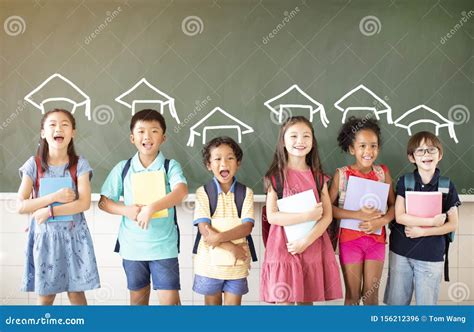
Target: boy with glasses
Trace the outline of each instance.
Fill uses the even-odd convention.
[[[449,245],[449,240],[447,235],[456,230],[458,222],[458,213],[457,208],[460,204],[459,198],[453,183],[447,178],[440,175],[440,171],[437,166],[443,155],[443,150],[440,140],[432,133],[424,131],[416,134],[410,138],[407,148],[408,160],[417,167],[413,172],[400,177],[397,184],[395,210],[396,222],[392,223],[390,238],[389,271],[384,301],[388,305],[409,305],[414,292],[417,305],[431,305],[437,303],[443,269],[444,261],[447,257],[447,249]],[[411,190],[424,192],[443,191],[442,213],[430,218],[425,218],[413,216],[406,213],[405,194],[407,190]],[[449,267],[445,265],[445,275]]]

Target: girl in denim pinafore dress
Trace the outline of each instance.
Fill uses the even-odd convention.
[[[41,138],[36,156],[29,158],[19,170],[22,181],[19,191],[19,213],[33,213],[28,235],[25,270],[22,283],[22,291],[38,293],[38,304],[53,304],[56,294],[67,291],[71,304],[87,304],[84,291],[99,288],[100,284],[92,240],[83,211],[90,208],[90,180],[92,176],[92,169],[86,159],[75,154],[72,139],[75,132],[75,120],[68,111],[56,109],[45,114],[41,122]],[[63,188],[49,194],[39,195],[42,178],[71,178],[72,188]],[[60,220],[54,222],[53,218]]]

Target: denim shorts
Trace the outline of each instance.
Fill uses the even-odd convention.
[[[151,276],[154,290],[180,290],[179,265],[178,258],[168,258],[170,259],[165,259],[149,261],[135,261],[123,259],[123,265],[127,279],[127,288],[132,291],[139,290],[149,285],[150,285],[150,276]]]
[[[226,280],[218,279],[197,275],[195,275],[193,287],[193,291],[199,294],[204,295],[213,295],[224,292],[231,293],[237,295],[243,295],[249,292],[247,278],[243,278],[234,280]]]
[[[389,270],[387,284],[384,297],[384,303],[390,305],[409,305],[415,292],[416,305],[433,305],[437,303],[443,273],[444,261],[434,262],[417,260],[402,256],[390,251],[389,254]]]

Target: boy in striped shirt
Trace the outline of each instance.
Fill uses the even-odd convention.
[[[242,295],[248,293],[248,285],[247,278],[250,267],[250,259],[249,236],[254,225],[253,191],[237,182],[235,176],[241,164],[243,153],[238,144],[232,139],[228,137],[217,137],[209,142],[203,149],[203,161],[208,170],[212,172],[214,176],[210,183],[197,189],[194,219],[194,224],[198,227],[201,237],[197,239],[197,252],[194,258],[194,264],[195,276],[193,290],[197,293],[205,295],[205,305],[241,305]],[[243,202],[239,208],[236,202],[236,189],[239,185],[244,191]],[[213,189],[217,197],[214,214],[211,211],[209,188]]]

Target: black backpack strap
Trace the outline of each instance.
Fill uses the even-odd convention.
[[[131,158],[127,160],[121,174],[122,186],[122,190],[121,194],[123,197],[124,193],[124,181],[127,174],[129,170],[131,163],[132,158],[131,160]]]
[[[234,199],[237,209],[238,213],[238,217],[241,218],[242,214],[243,203],[244,203],[246,196],[246,190],[247,190],[246,186],[238,182],[236,182],[234,190]],[[252,238],[250,234],[246,237],[249,246],[250,254],[251,252],[252,261],[257,261],[257,256],[255,246]]]
[[[414,174],[412,173],[408,173],[404,175],[404,181],[405,191],[414,191],[415,189],[415,181]]]
[[[176,206],[173,207],[174,213],[174,222],[176,227],[177,233],[177,243],[178,253],[180,253],[180,231],[179,226],[177,220],[177,213]],[[169,184],[168,175],[169,171],[170,161],[169,159],[165,159],[164,164],[165,172],[166,174],[167,184]]]
[[[449,282],[449,250],[450,244],[454,239],[455,232],[451,232],[445,235],[445,251],[444,274],[444,280]],[[440,176],[438,182],[438,191],[442,193],[442,202],[443,206],[445,208],[447,199],[449,193],[450,181],[449,177]]]
[[[215,212],[217,205],[217,186],[213,179],[211,181],[207,183],[204,187],[204,189],[207,195],[209,203],[210,210],[210,214],[211,218]],[[197,252],[201,236],[198,225],[196,225],[197,227],[197,232],[193,248],[193,254],[197,254]]]
[[[127,174],[129,170],[131,163],[132,158],[131,158],[127,160],[121,174],[122,186],[121,196],[124,196],[124,181]],[[120,244],[118,238],[117,238],[114,250],[114,252],[119,253],[120,249]]]
[[[444,271],[444,280],[447,282],[449,282],[449,260],[448,255],[449,257],[449,250],[450,242],[448,239],[448,235],[450,234],[446,234],[445,245],[445,252]]]
[[[235,183],[234,192],[234,201],[236,205],[238,214],[238,218],[241,218],[243,205],[246,195],[246,186],[238,182]]]
[[[283,197],[283,187],[281,179],[279,175],[275,175],[277,176],[274,176],[276,188],[276,191],[278,199],[282,199]]]

